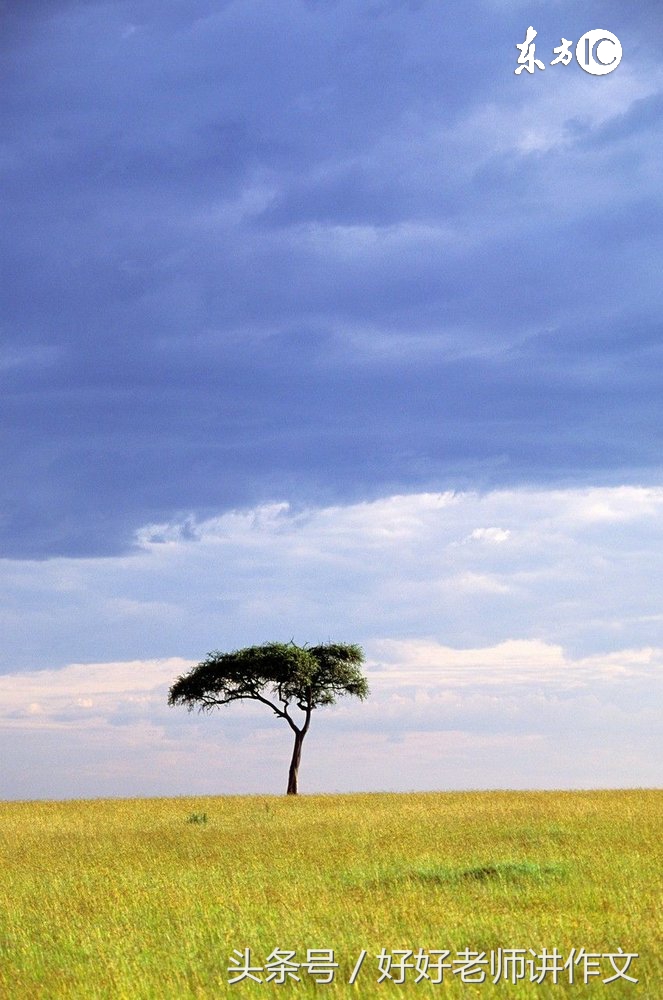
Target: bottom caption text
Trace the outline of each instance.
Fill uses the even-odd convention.
[[[592,952],[582,948],[573,948],[565,954],[557,949],[501,948],[489,951],[474,951],[469,948],[454,952],[445,949],[419,950],[397,949],[370,955],[364,948],[358,954],[347,982],[352,985],[360,976],[378,983],[389,982],[397,984],[427,982],[437,986],[454,979],[467,983],[502,982],[516,984],[520,982],[582,984],[597,980],[607,985],[619,980],[637,984],[632,967],[639,953],[627,952],[620,947],[616,951],[605,953]],[[294,950],[274,948],[260,965],[253,957],[251,948],[233,950],[229,958],[228,985],[247,982],[284,984],[300,982],[307,977],[319,984],[328,984],[338,980],[339,964],[333,949],[307,949],[305,955]]]

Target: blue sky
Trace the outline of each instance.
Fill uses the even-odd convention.
[[[0,794],[12,798],[281,790],[289,733],[247,705],[204,720],[164,706],[168,682],[210,650],[276,639],[358,641],[366,647],[373,698],[320,715],[305,751],[302,789],[603,786],[660,784],[660,723],[653,709],[661,693],[663,482],[661,459],[661,142],[663,14],[659,4],[406,0],[179,0],[172,2],[37,0],[0,5],[2,213],[0,351],[0,627],[0,741],[6,763]],[[616,33],[625,53],[614,73],[593,77],[576,64],[550,66],[554,47],[593,28]],[[545,71],[516,75],[518,49],[531,23]]]

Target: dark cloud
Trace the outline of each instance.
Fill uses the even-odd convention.
[[[516,47],[530,14],[488,3],[462,16],[433,2],[182,2],[164,6],[153,2],[5,4],[5,140],[0,156],[5,202],[0,239],[4,304],[0,357],[3,478],[0,488],[0,535],[5,555],[112,553],[127,546],[137,525],[187,510],[203,512],[267,500],[359,499],[385,490],[526,481],[622,479],[661,469],[656,427],[661,216],[655,154],[661,97],[640,80],[648,64],[653,6],[625,16],[623,5],[557,5],[536,19],[543,47],[597,25],[623,33],[632,55],[622,94],[606,88],[615,110],[598,114],[591,81],[574,65],[538,79],[514,77]],[[557,123],[545,86],[567,110]]]

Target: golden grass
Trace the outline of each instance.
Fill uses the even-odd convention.
[[[663,999],[660,848],[663,791],[522,792],[342,795],[289,798],[243,797],[0,803],[2,874],[0,885],[0,997],[20,1000],[70,998],[133,1000],[288,995],[438,996],[545,1000],[552,997]],[[515,947],[612,952],[619,948],[640,954],[629,970],[639,981],[561,983],[503,982],[464,983],[449,971],[442,985],[415,981],[411,970],[403,986],[391,980],[377,984],[380,949],[438,949],[486,951]],[[296,961],[305,962],[307,949],[333,949],[339,966],[333,984],[318,984],[304,969],[300,982],[228,985],[232,949],[252,948],[253,965],[261,966],[274,947],[296,951]],[[347,983],[361,949],[368,953],[354,988]],[[603,978],[613,969],[604,962]]]

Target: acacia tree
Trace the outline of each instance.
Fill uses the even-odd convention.
[[[309,728],[313,710],[321,706],[334,704],[338,696],[349,694],[362,700],[368,695],[368,684],[360,668],[365,656],[358,645],[333,643],[302,647],[292,643],[268,643],[225,653],[213,651],[202,662],[177,679],[170,689],[168,700],[169,705],[185,704],[190,712],[195,707],[204,712],[241,700],[252,700],[264,703],[280,718],[286,721],[294,733],[294,747],[289,770],[287,794],[296,796],[302,745]],[[293,717],[294,707],[302,714]]]

